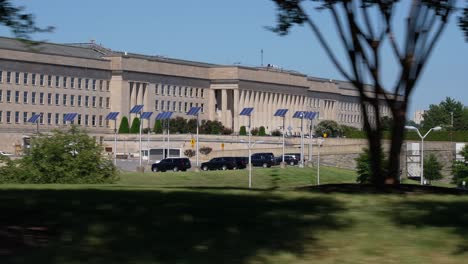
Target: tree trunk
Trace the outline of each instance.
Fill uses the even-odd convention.
[[[401,149],[404,138],[404,128],[406,121],[406,104],[403,104],[393,111],[393,127],[391,131],[391,143],[389,161],[389,166],[385,181],[388,184],[399,184],[400,170],[400,157]]]
[[[385,182],[385,176],[382,169],[383,164],[381,164],[382,159],[381,142],[379,134],[381,132],[369,129],[371,131],[366,131],[367,135],[369,144],[370,162],[372,173],[372,184],[378,187],[382,187]]]

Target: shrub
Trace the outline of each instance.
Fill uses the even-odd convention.
[[[233,132],[233,130],[229,128],[223,128],[222,133],[224,135],[231,135]]]
[[[190,158],[196,155],[196,151],[191,149],[186,149],[184,152],[184,154],[185,156]]]
[[[128,118],[125,116],[123,116],[123,117],[120,124],[118,132],[120,134],[128,134],[130,132]]]
[[[326,120],[322,121],[316,126],[315,131],[316,135],[320,137],[321,136],[326,133],[328,136],[329,137],[336,137],[341,135],[342,134],[341,129],[337,122],[330,120]]]
[[[429,182],[429,183],[434,180],[438,180],[443,178],[443,176],[441,173],[442,167],[443,167],[441,163],[437,160],[436,156],[432,153],[427,157],[425,158],[424,163],[424,178],[430,181]]]
[[[259,134],[259,129],[257,128],[253,128],[251,131],[251,135],[256,136]]]
[[[246,126],[241,126],[240,128],[239,135],[240,135],[244,136],[247,135]]]
[[[55,130],[52,135],[40,135],[36,138],[32,140],[30,153],[20,159],[12,161],[6,160],[5,165],[0,168],[0,182],[5,183],[110,183],[115,182],[118,178],[117,171],[113,163],[102,155],[103,149],[98,143],[83,130],[78,129],[76,126],[72,126],[68,131]]]
[[[142,130],[142,134],[147,134],[152,131],[151,130],[150,128],[143,128]]]
[[[260,136],[266,136],[266,131],[264,126],[260,126],[258,134]]]
[[[282,132],[280,130],[276,129],[277,130],[273,130],[271,133],[272,136],[282,136]]]
[[[201,154],[206,155],[210,154],[212,152],[212,148],[210,147],[204,146],[200,148],[199,151]]]
[[[135,117],[132,122],[131,128],[130,129],[130,133],[135,134],[139,133],[140,127],[140,119],[137,117]]]
[[[153,133],[160,134],[163,132],[163,128],[161,120],[156,120],[154,126],[153,131],[155,132]]]
[[[356,165],[356,169],[357,173],[358,176],[356,181],[359,183],[364,184],[368,184],[373,182],[373,178],[372,171],[370,163],[370,154],[369,149],[365,148],[364,148],[362,153],[355,159],[357,163]],[[385,168],[387,167],[387,163],[388,163],[384,155],[383,150],[381,150],[381,156],[382,158],[381,163],[384,167],[383,171],[385,174]]]
[[[467,184],[468,182],[468,145],[466,145],[462,150],[460,153],[464,158],[464,161],[455,161],[452,168],[453,176],[453,183],[458,184],[456,185],[461,186],[464,180]]]

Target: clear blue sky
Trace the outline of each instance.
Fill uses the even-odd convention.
[[[344,79],[333,66],[318,45],[309,28],[303,27],[295,28],[289,36],[281,37],[265,29],[265,26],[273,26],[276,20],[275,6],[271,0],[169,0],[136,0],[132,1],[116,0],[15,0],[16,4],[25,6],[27,11],[35,14],[38,24],[42,26],[56,26],[55,32],[49,34],[33,35],[34,39],[60,43],[88,42],[92,39],[106,47],[116,50],[155,55],[162,55],[175,58],[221,64],[239,64],[253,66],[261,65],[260,49],[264,49],[264,64],[271,63],[286,69],[295,70],[312,76],[336,79]],[[428,108],[430,104],[436,104],[448,96],[460,101],[468,106],[468,43],[465,43],[453,16],[451,23],[438,44],[420,81],[413,96],[410,111]],[[396,68],[389,63],[383,73],[389,85]],[[318,23],[325,32],[331,32],[330,24],[319,15]],[[6,28],[0,28],[0,35],[11,36]],[[335,35],[327,34],[333,40]]]

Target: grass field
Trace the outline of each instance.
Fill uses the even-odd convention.
[[[282,169],[254,170],[254,190],[247,190],[247,171],[192,173],[125,174],[117,185],[5,185],[0,187],[0,263],[233,263],[466,263],[468,258],[468,195],[394,194],[353,194],[335,193],[325,194],[312,189],[299,191],[289,187],[315,184],[314,169]],[[321,183],[355,182],[354,172],[328,168],[321,171]]]

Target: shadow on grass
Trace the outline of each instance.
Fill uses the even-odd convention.
[[[468,218],[468,202],[466,201],[453,202],[435,201],[406,201],[403,203],[398,203],[394,205],[392,211],[387,213],[396,224],[404,226],[409,226],[417,228],[437,227],[438,228],[450,228],[454,234],[459,236],[462,240],[454,254],[462,254],[468,252],[468,239],[467,235],[468,231],[468,226],[467,222]]]
[[[21,243],[31,238],[20,237],[16,248],[11,248],[11,243],[0,243],[0,262],[5,263],[203,263],[246,263],[259,254],[273,255],[283,252],[300,256],[307,250],[308,254],[320,253],[320,243],[314,235],[318,231],[337,230],[348,227],[351,222],[335,216],[345,209],[332,197],[318,197],[294,199],[265,192],[257,193],[227,193],[211,191],[143,191],[91,190],[10,190],[0,191],[0,232],[0,241],[8,238],[12,242],[15,237],[8,233],[9,228],[19,228],[25,230],[31,228],[42,228],[41,239],[46,241],[43,246],[36,244],[26,246]]]

